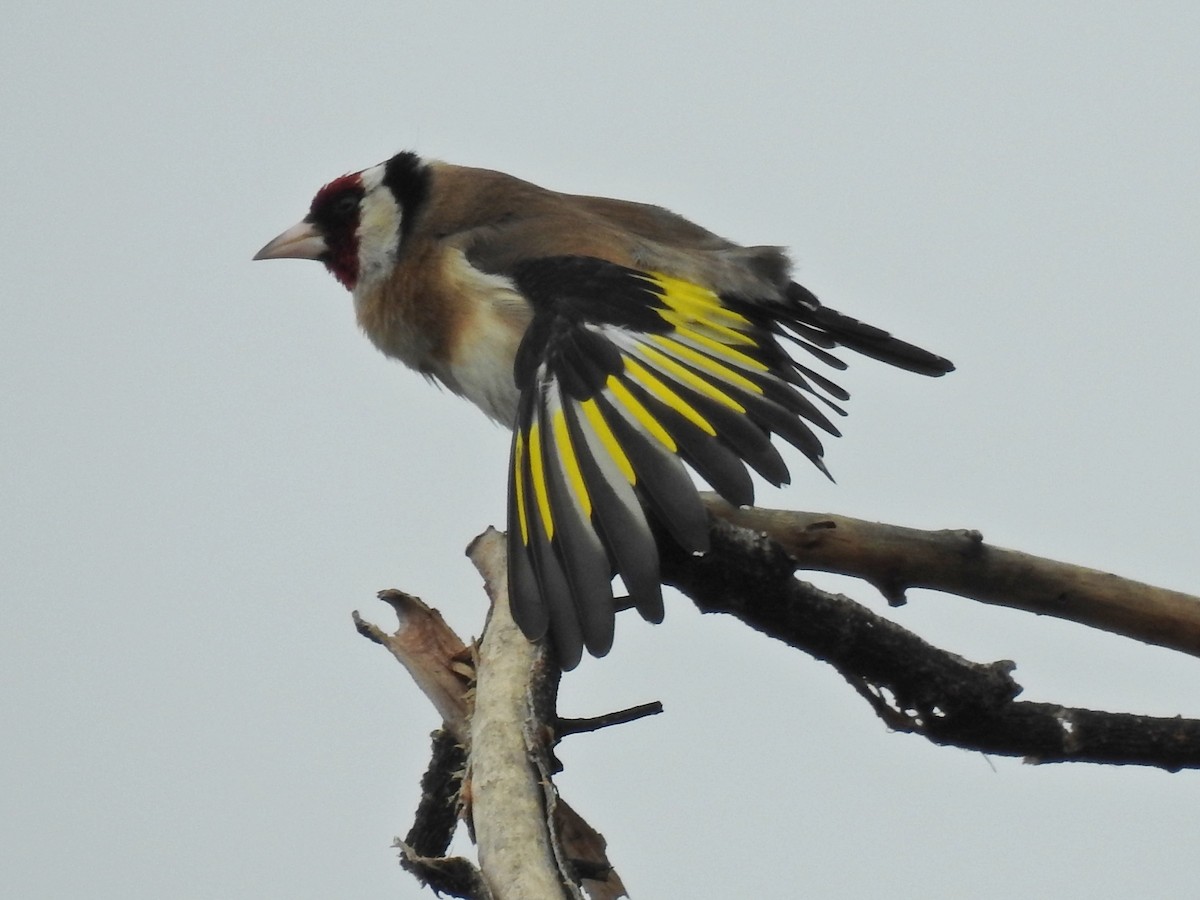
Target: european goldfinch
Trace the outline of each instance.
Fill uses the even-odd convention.
[[[660,622],[664,615],[656,535],[696,554],[709,547],[708,517],[684,462],[732,505],[751,505],[755,495],[747,465],[776,486],[789,482],[789,469],[771,440],[777,434],[827,474],[815,429],[839,435],[826,413],[845,414],[837,404],[849,395],[814,368],[846,366],[827,351],[839,345],[909,371],[936,376],[953,370],[951,362],[824,306],[790,277],[790,261],[780,247],[736,245],[665,209],[645,204],[555,192],[499,172],[429,161],[404,151],[381,164],[334,180],[318,191],[305,218],[263,247],[254,259],[295,258],[319,260],[352,293],[359,324],[378,349],[471,401],[513,432],[509,474],[509,586],[513,616],[531,641],[550,635],[558,661],[567,670],[578,664],[584,647],[599,657],[612,647],[616,604],[611,585],[618,574],[633,604],[647,621]]]

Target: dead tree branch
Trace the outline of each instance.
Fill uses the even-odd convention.
[[[664,579],[683,590],[703,612],[727,612],[753,627],[834,666],[893,729],[921,734],[931,741],[995,754],[1020,756],[1035,762],[1080,761],[1154,766],[1169,770],[1200,767],[1200,721],[1177,718],[1156,718],[1015,701],[1022,688],[1012,679],[1013,662],[974,663],[931,645],[905,629],[845,597],[821,591],[795,578],[797,563],[773,537],[714,518],[712,551],[701,557],[665,554]]]
[[[482,575],[493,603],[484,637],[476,652],[464,645],[435,610],[403,591],[385,590],[378,595],[398,613],[399,629],[391,634],[353,614],[358,633],[390,650],[442,715],[445,726],[433,735],[433,757],[422,783],[422,799],[408,836],[395,842],[403,866],[436,891],[469,900],[572,897],[611,900],[625,895],[624,885],[609,862],[603,837],[559,797],[551,779],[558,766],[551,749],[561,735],[555,708],[559,673],[541,647],[524,640],[508,611],[503,536],[491,528],[472,543],[467,552]],[[459,817],[466,819],[478,849],[479,867],[463,857],[445,857]],[[651,713],[643,709],[612,715],[627,720]]]
[[[1126,579],[1109,573],[1050,560],[986,544],[977,530],[929,531],[877,523],[836,515],[754,508],[735,509],[714,495],[705,495],[710,512],[738,526],[770,535],[802,568],[856,576],[875,586],[892,605],[903,605],[908,588],[929,588],[988,603],[1061,618],[1200,657],[1200,598]]]
[[[509,614],[504,536],[491,528],[472,543],[467,552],[483,576],[492,604],[488,626],[480,643],[475,710],[470,723],[469,776],[471,780],[471,815],[481,868],[495,898],[583,898],[574,884],[560,869],[547,808],[552,809],[557,797],[550,779],[546,730],[535,712],[535,695],[543,691],[556,692],[558,674],[548,672],[549,662],[543,647],[526,641]]]
[[[939,648],[846,597],[819,590],[795,577],[799,567],[857,576],[877,587],[893,605],[903,604],[907,587],[925,587],[1073,621],[1200,656],[1200,599],[1086,569],[988,546],[974,531],[923,531],[822,514],[731,508],[714,497],[706,497],[712,516],[712,551],[697,558],[664,547],[661,573],[706,612],[722,612],[834,666],[891,729],[923,735],[931,742],[1044,763],[1065,761],[1154,766],[1172,771],[1200,767],[1200,720],[1150,717],[1020,701],[1011,661],[976,663]],[[473,900],[534,897],[615,900],[625,890],[607,858],[604,839],[559,797],[551,779],[557,768],[552,746],[563,736],[660,712],[654,703],[590,719],[560,720],[555,709],[559,673],[542,649],[525,641],[508,613],[503,536],[490,528],[467,551],[483,576],[493,605],[481,645],[470,649],[420,599],[396,590],[380,592],[401,620],[397,632],[388,633],[353,614],[359,633],[388,648],[443,716],[414,824],[399,847],[402,864],[438,892]],[[466,859],[445,856],[459,819],[466,819],[479,850],[480,867]]]

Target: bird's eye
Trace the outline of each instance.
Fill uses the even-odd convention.
[[[335,199],[331,205],[330,212],[335,216],[339,218],[346,218],[351,216],[357,211],[358,201],[354,195],[347,193]]]

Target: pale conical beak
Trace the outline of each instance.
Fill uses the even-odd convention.
[[[302,221],[279,235],[264,246],[253,258],[254,260],[292,258],[318,260],[327,252],[328,248],[324,239],[310,222]]]

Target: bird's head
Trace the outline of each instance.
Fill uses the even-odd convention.
[[[355,291],[386,277],[394,267],[403,240],[409,231],[427,196],[429,184],[428,169],[415,154],[403,152],[376,166],[335,179],[317,191],[306,217],[264,246],[253,259],[297,258],[319,260],[348,290]]]

